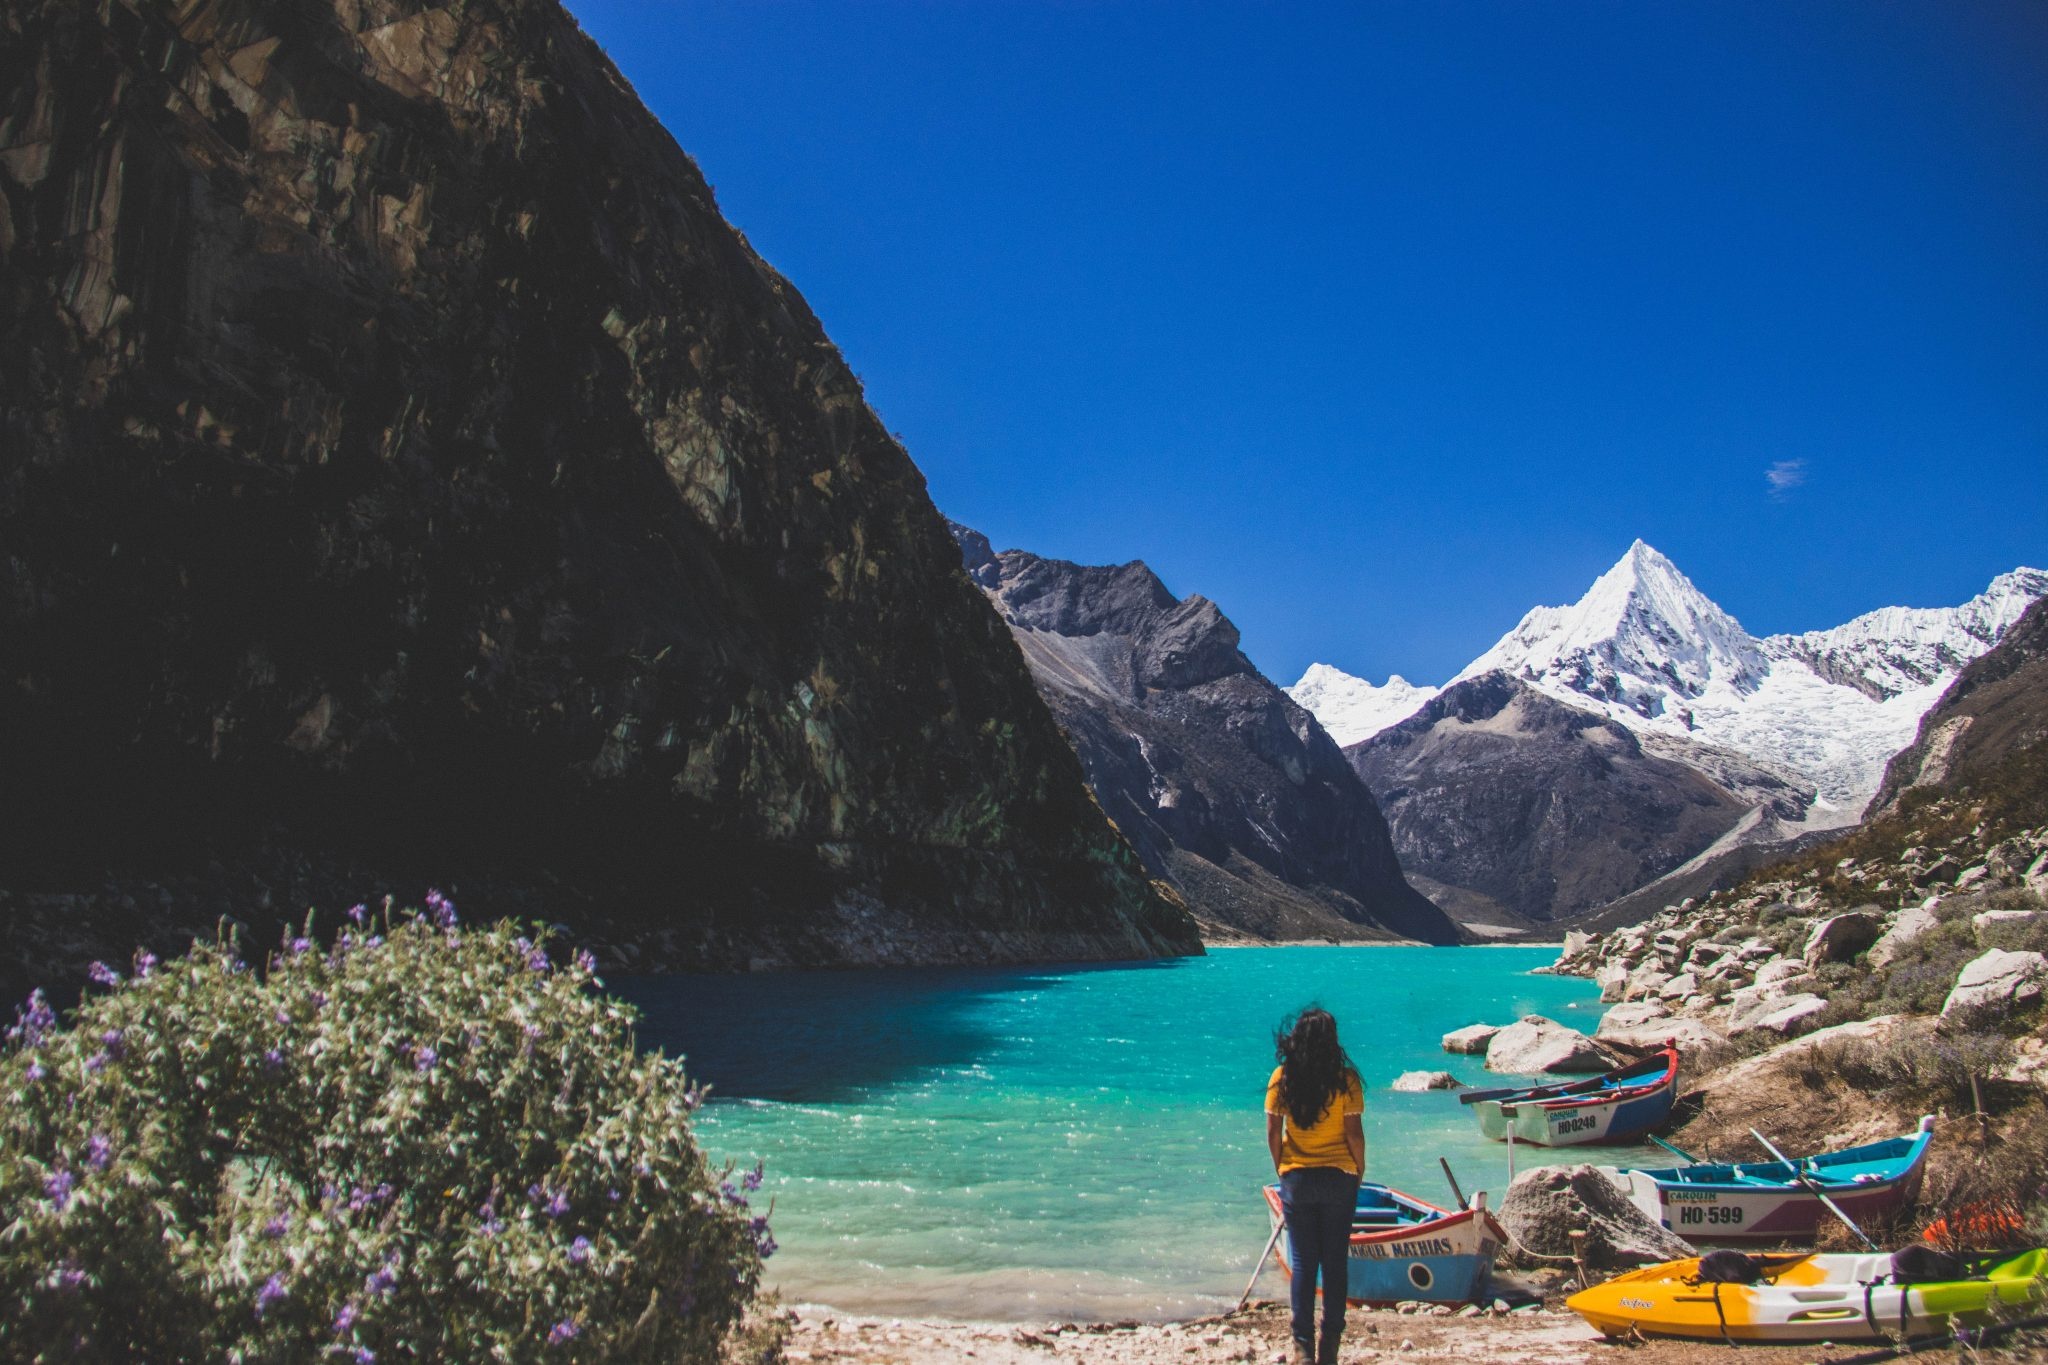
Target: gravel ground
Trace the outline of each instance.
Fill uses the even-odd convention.
[[[1288,1345],[1287,1312],[1283,1304],[1260,1300],[1241,1313],[1174,1324],[977,1324],[817,1315],[797,1319],[783,1355],[792,1362],[874,1362],[889,1365],[941,1365],[968,1360],[980,1365],[1053,1365],[1060,1361],[1108,1362],[1117,1365],[1221,1365],[1225,1362],[1286,1362]],[[1842,1360],[1872,1348],[1860,1343],[1836,1347],[1727,1346],[1677,1341],[1626,1344],[1606,1342],[1574,1314],[1555,1309],[1532,1309],[1499,1316],[1487,1312],[1465,1317],[1400,1314],[1390,1310],[1354,1310],[1340,1362],[1452,1360],[1479,1365],[1795,1365]],[[1913,1359],[1954,1362],[1955,1353],[1929,1351]]]

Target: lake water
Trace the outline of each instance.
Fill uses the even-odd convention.
[[[1436,1158],[1447,1156],[1465,1191],[1506,1189],[1507,1149],[1479,1138],[1476,1122],[1451,1093],[1394,1094],[1385,1087],[1405,1069],[1448,1069],[1464,1081],[1487,1082],[1477,1058],[1444,1055],[1439,1036],[1454,1027],[1542,1013],[1591,1032],[1602,1010],[1588,981],[1527,974],[1556,956],[1545,948],[1284,947],[1217,950],[1203,958],[1108,966],[907,970],[642,978],[614,983],[643,1010],[642,1042],[684,1056],[692,1076],[716,1087],[697,1124],[698,1139],[718,1160],[765,1161],[779,1250],[768,1269],[786,1301],[868,1313],[983,1319],[1182,1318],[1234,1302],[1270,1227],[1257,1191],[1272,1176],[1264,1145],[1263,1088],[1274,1061],[1271,1036],[1282,1017],[1312,1000],[1330,1009],[1367,1084],[1367,1176],[1444,1203],[1450,1199]],[[1597,1160],[1645,1155],[1608,1149]],[[1522,1165],[1547,1159],[1523,1146]]]

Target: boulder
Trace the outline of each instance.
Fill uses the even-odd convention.
[[[1766,987],[1751,987],[1735,992],[1730,998],[1723,1030],[1730,1038],[1762,1025],[1764,1021],[1795,1003],[1821,1000],[1818,996],[1803,992],[1791,992],[1775,985]]]
[[[1982,1011],[2002,1013],[2040,1001],[2043,991],[2043,980],[2048,977],[2048,958],[2037,952],[2014,952],[1992,949],[1965,965],[1941,1010],[1943,1019]]]
[[[1771,1031],[1788,1037],[1808,1031],[1817,1025],[1818,1018],[1826,1009],[1827,1001],[1819,996],[1801,993],[1789,996],[1777,1002],[1777,1007],[1757,1020],[1754,1027]]]
[[[1620,1056],[1576,1030],[1539,1015],[1530,1015],[1498,1032],[1487,1047],[1485,1067],[1491,1071],[1525,1075],[1553,1073],[1588,1073],[1608,1070],[1620,1064]]]
[[[1886,929],[1883,917],[1873,911],[1858,909],[1820,920],[1810,930],[1804,953],[1804,961],[1809,968],[1832,962],[1849,962],[1873,945]]]
[[[1594,980],[1600,987],[1600,999],[1602,1003],[1613,1004],[1623,1000],[1629,976],[1629,969],[1621,963],[1612,962],[1602,967],[1596,974]]]
[[[2044,853],[2027,868],[2023,879],[2025,886],[2036,894],[2048,897],[2048,853]]]
[[[1680,1017],[1649,1021],[1631,1026],[1618,1026],[1611,1030],[1603,1025],[1596,1040],[1636,1053],[1653,1051],[1669,1042],[1675,1044],[1682,1054],[1695,1053],[1726,1041],[1723,1035],[1700,1018]]]
[[[1682,1002],[1698,994],[1700,987],[1699,979],[1695,973],[1687,970],[1670,979],[1658,992],[1659,998],[1666,1001]]]
[[[1760,988],[1777,986],[1807,976],[1807,970],[1804,964],[1787,958],[1775,958],[1765,963],[1756,970],[1753,985]]]
[[[1624,988],[1623,1000],[1632,1000],[1656,996],[1671,979],[1671,974],[1663,969],[1659,962],[1653,959],[1637,967],[1630,975]]]
[[[1929,897],[1923,904],[1903,910],[1895,918],[1890,927],[1871,948],[1865,961],[1873,967],[1882,967],[1895,960],[1904,946],[1937,927],[1940,922],[1934,911],[1939,902],[1939,897]]]
[[[1671,1011],[1663,1001],[1652,1000],[1619,1004],[1605,1012],[1594,1034],[1596,1039],[1605,1039],[1612,1031],[1633,1029],[1660,1019],[1669,1018]]]
[[[1442,1035],[1441,1044],[1444,1051],[1456,1054],[1485,1054],[1495,1036],[1501,1032],[1501,1027],[1487,1024],[1474,1024]]]
[[[2043,916],[2043,912],[2027,910],[1995,910],[1978,913],[1972,917],[1973,926],[1978,933],[1999,925],[2021,925],[2040,920]]]
[[[1501,1252],[1503,1264],[1534,1269],[1546,1263],[1524,1255],[1522,1249],[1540,1256],[1571,1256],[1572,1230],[1586,1231],[1583,1252],[1588,1267],[1609,1272],[1698,1255],[1688,1242],[1644,1216],[1617,1184],[1591,1164],[1535,1167],[1521,1172],[1511,1184],[1497,1214],[1511,1239]]]
[[[1394,1091],[1411,1093],[1462,1088],[1464,1084],[1446,1071],[1415,1070],[1402,1073],[1394,1079],[1389,1088]]]
[[[1986,881],[1990,876],[1990,869],[1984,864],[1979,863],[1966,868],[1957,874],[1954,884],[1958,890],[1965,890]]]

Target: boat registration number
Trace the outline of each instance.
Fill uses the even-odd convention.
[[[1681,1224],[1692,1225],[1702,1224],[1719,1225],[1741,1224],[1744,1220],[1744,1209],[1739,1205],[1707,1205],[1693,1204],[1682,1206],[1677,1210]]]
[[[1453,1248],[1449,1239],[1417,1239],[1402,1242],[1391,1246],[1375,1243],[1353,1244],[1349,1251],[1352,1257],[1364,1259],[1410,1259],[1418,1257],[1453,1255]]]
[[[1594,1130],[1598,1125],[1598,1119],[1592,1114],[1581,1114],[1552,1118],[1550,1126],[1553,1134],[1561,1135]]]

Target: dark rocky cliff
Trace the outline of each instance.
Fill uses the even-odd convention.
[[[995,601],[1024,654],[1041,693],[1068,734],[1098,798],[1156,875],[1171,882],[1203,920],[1258,937],[1409,938],[1441,943],[1456,941],[1455,927],[1405,880],[1374,800],[1312,717],[1257,671],[1240,650],[1238,631],[1213,603],[1197,595],[1178,600],[1144,563],[1086,567],[1014,550],[995,553],[984,535],[954,526],[969,574]]]
[[[2016,796],[2026,787],[2035,801],[2043,794],[2048,746],[2048,598],[2032,605],[1994,647],[1968,664],[1921,721],[1915,741],[1892,759],[1868,810],[1871,818],[1896,812],[1905,793],[1915,789],[1964,794],[1994,784]]]
[[[1756,809],[1797,819],[1813,793],[1722,750],[1689,755],[1691,764],[1647,749],[1643,739],[1615,722],[1556,700],[1498,671],[1454,685],[1406,721],[1343,751],[1384,809],[1403,866],[1424,890],[1461,921],[1509,925],[1549,922],[1604,904],[1686,864]],[[1713,767],[1725,780],[1710,780],[1698,768]]]
[[[966,578],[916,469],[867,408],[859,385],[802,300],[720,217],[704,179],[555,0],[211,0],[13,0],[0,11],[0,849],[9,951],[24,967],[105,950],[225,911],[255,922],[377,886],[459,881],[471,901],[567,920],[636,966],[1098,957],[1200,950],[1190,922],[1104,821],[1001,624]]]

